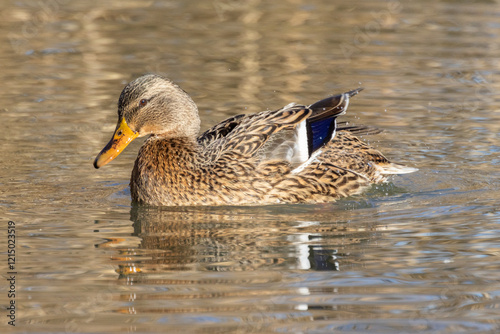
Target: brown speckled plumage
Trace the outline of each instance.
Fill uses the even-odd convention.
[[[413,172],[414,169],[390,163],[382,154],[352,134],[376,132],[372,128],[330,125],[329,121],[344,113],[351,96],[356,94],[358,90],[325,99],[309,106],[292,104],[275,111],[265,111],[252,115],[238,115],[223,121],[196,138],[199,128],[199,118],[195,104],[184,91],[167,79],[154,75],[147,75],[133,81],[123,90],[119,103],[119,124],[123,120],[135,136],[151,135],[140,149],[131,176],[131,192],[133,201],[154,205],[230,205],[328,202],[360,192],[372,183],[383,182],[388,174]],[[330,128],[332,138],[320,139],[313,146],[311,124]],[[96,168],[113,159],[120,151],[104,163],[98,161],[111,141],[95,161]],[[297,139],[305,140],[301,133],[307,133],[309,146],[296,143]],[[307,131],[298,129],[307,122]],[[304,158],[304,147],[310,151]]]

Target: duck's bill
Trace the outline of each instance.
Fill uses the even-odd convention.
[[[94,164],[94,168],[99,168],[105,165],[111,161],[119,155],[128,144],[138,137],[138,133],[131,130],[127,124],[124,118],[123,119],[119,122],[111,140],[109,142],[102,150],[95,159]]]

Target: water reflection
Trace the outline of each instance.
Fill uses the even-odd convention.
[[[152,317],[157,315],[174,328],[194,321],[206,331],[212,319],[217,322],[214,332],[224,330],[265,331],[272,324],[279,325],[282,319],[305,323],[314,322],[335,310],[339,317],[349,314],[351,306],[339,304],[332,307],[333,297],[339,289],[332,286],[327,271],[352,270],[362,265],[361,252],[377,238],[377,227],[373,222],[350,223],[348,217],[352,217],[347,210],[342,209],[343,204],[338,205],[239,207],[210,207],[166,208],[135,206],[131,208],[130,215],[133,222],[133,236],[137,238],[137,247],[121,244],[124,240],[110,238],[98,248],[112,247],[116,253],[111,261],[118,274],[117,283],[125,288],[115,298],[115,313]]]
[[[373,235],[368,224],[362,228],[349,226],[346,220],[332,219],[327,208],[312,208],[301,213],[297,207],[297,213],[291,221],[287,208],[258,207],[244,208],[165,208],[134,206],[131,211],[131,219],[134,223],[134,235],[140,238],[140,244],[133,259],[136,270],[145,274],[150,272],[183,271],[241,271],[297,269],[304,270],[339,270],[342,265],[355,265],[356,261],[347,256],[349,246],[369,242]],[[124,268],[122,274],[129,273]],[[295,210],[291,205],[290,210]]]

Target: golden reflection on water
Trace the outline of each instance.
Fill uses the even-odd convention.
[[[135,207],[131,210],[136,247],[124,246],[120,240],[112,240],[98,246],[117,250],[111,261],[116,269],[118,284],[128,288],[120,293],[115,308],[118,313],[150,316],[157,314],[167,316],[171,325],[180,326],[188,320],[183,315],[200,314],[225,319],[235,317],[244,321],[245,325],[230,322],[221,327],[264,330],[279,324],[278,319],[285,315],[292,323],[305,328],[319,328],[318,320],[358,322],[361,313],[368,329],[384,316],[392,328],[398,328],[398,320],[389,315],[395,310],[410,317],[416,317],[415,306],[430,317],[437,309],[466,311],[470,302],[474,301],[474,308],[481,310],[490,303],[494,286],[484,287],[482,293],[477,294],[477,286],[464,284],[470,279],[486,284],[494,277],[483,276],[486,259],[481,259],[485,247],[491,247],[494,236],[483,238],[480,245],[470,247],[469,254],[455,254],[456,240],[450,239],[458,228],[473,238],[483,232],[478,228],[471,230],[464,221],[457,225],[462,209],[450,207],[442,212],[419,211],[426,221],[433,216],[443,217],[437,225],[416,235],[406,232],[416,224],[415,213],[404,209],[406,200],[401,200],[397,212],[390,208],[394,203],[381,204],[370,221],[360,212],[370,208],[361,202],[346,203],[334,206],[297,206],[242,208],[161,208]],[[450,280],[449,270],[455,272],[465,266],[476,275],[459,275]],[[424,321],[428,325],[439,326],[439,319]],[[474,264],[468,263],[469,256],[479,256]],[[422,323],[417,321],[411,325],[418,329]],[[490,248],[487,252],[496,253],[498,249]],[[256,316],[260,318],[260,323],[253,322]],[[123,306],[132,303],[133,308]]]
[[[117,268],[118,280],[126,286],[149,287],[146,291],[137,291],[133,296],[134,308],[118,308],[116,312],[128,314],[174,314],[177,318],[183,314],[212,314],[221,318],[234,317],[242,318],[245,322],[257,316],[265,323],[284,313],[306,310],[309,306],[306,300],[310,295],[319,293],[326,296],[332,292],[329,288],[318,289],[288,286],[290,282],[301,282],[299,276],[293,277],[297,271],[338,271],[340,261],[344,269],[360,266],[361,260],[349,254],[354,248],[361,248],[373,238],[377,228],[371,223],[350,226],[340,217],[333,219],[330,206],[310,206],[305,212],[302,206],[290,206],[281,208],[266,207],[244,208],[173,208],[133,207],[131,211],[134,233],[139,242],[136,248],[122,247],[116,238],[98,246],[118,250],[118,254],[111,259]],[[260,305],[261,298],[276,299],[277,305]],[[298,293],[305,298],[301,303],[286,302]],[[299,316],[295,321],[312,321],[311,316]],[[131,293],[125,293],[119,298],[123,301],[130,301]],[[151,290],[156,285],[162,292]],[[290,221],[290,213],[294,213],[294,220]],[[151,299],[155,301],[155,305],[150,304]]]
[[[185,211],[161,210],[154,208],[134,208],[132,214],[134,225],[134,234],[141,238],[140,249],[166,251],[140,264],[157,270],[156,265],[162,265],[163,270],[188,270],[192,269],[218,271],[246,271],[257,270],[263,266],[268,267],[290,269],[307,269],[338,270],[337,256],[339,252],[338,247],[344,248],[352,244],[363,242],[368,236],[357,228],[351,230],[343,221],[326,227],[319,221],[308,221],[306,215],[298,213],[291,223],[289,213],[275,213],[263,208],[241,209],[229,208],[215,211],[190,209]],[[309,216],[320,219],[322,215],[313,209]],[[291,253],[291,258],[282,258],[283,249]],[[146,272],[143,266],[141,271]]]

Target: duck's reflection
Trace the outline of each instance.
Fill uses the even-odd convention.
[[[185,317],[201,314],[205,317],[229,319],[230,326],[238,326],[243,322],[255,322],[255,316],[270,321],[292,317],[311,321],[310,310],[325,310],[323,303],[310,299],[313,294],[334,294],[337,288],[329,285],[336,271],[363,265],[362,254],[376,235],[376,226],[372,223],[349,222],[354,213],[338,205],[310,206],[161,208],[138,206],[131,209],[131,217],[134,229],[132,240],[124,240],[127,246],[113,245],[120,255],[113,257],[119,275],[117,283],[126,287],[118,298],[123,305],[117,308],[116,313],[139,314],[160,314],[171,323],[186,321]]]
[[[341,269],[342,264],[354,265],[357,259],[348,257],[349,248],[362,243],[373,236],[373,231],[365,226],[351,226],[345,221],[339,220],[343,213],[332,215],[331,208],[323,207],[286,206],[270,207],[212,207],[166,208],[135,206],[131,210],[131,219],[134,223],[134,235],[140,238],[140,246],[127,255],[127,264],[121,266],[119,272],[124,275],[137,272],[146,273],[155,273],[177,271],[215,271],[219,272],[234,271],[277,270],[294,270],[333,271]]]

